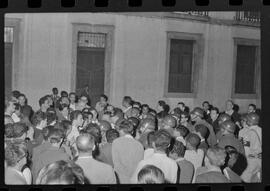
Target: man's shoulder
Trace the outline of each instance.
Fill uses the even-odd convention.
[[[181,167],[184,166],[182,167],[194,168],[193,164],[189,161],[185,159],[177,162],[180,167]]]

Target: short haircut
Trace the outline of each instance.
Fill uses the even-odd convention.
[[[44,140],[46,140],[47,141],[49,137],[51,132],[55,127],[50,125],[51,126],[46,126],[46,127],[42,129],[42,133]]]
[[[222,166],[224,161],[220,159],[225,159],[226,154],[225,153],[225,149],[215,146],[216,147],[209,148],[206,153],[207,158],[208,157],[210,164],[216,166],[220,166],[218,167]]]
[[[158,101],[159,106],[163,107],[166,103],[165,101],[161,100]]]
[[[195,126],[195,131],[201,134],[202,137],[205,138],[209,135],[209,131],[207,127],[206,126],[202,124],[199,124]]]
[[[178,105],[183,105],[181,106],[185,107],[185,103],[183,102],[178,102]]]
[[[153,165],[146,165],[139,171],[138,176],[138,183],[143,184],[160,184],[165,183],[165,178],[164,174],[161,169]]]
[[[105,99],[105,101],[108,101],[108,97],[104,94],[101,94],[100,98],[101,97]]]
[[[186,151],[184,144],[182,142],[175,140],[172,150],[171,149],[170,153],[174,153],[177,154],[178,157],[184,157],[185,153],[185,149]]]
[[[123,101],[127,103],[128,105],[132,105],[132,101],[133,102],[131,97],[129,96],[124,96]]]
[[[201,140],[199,136],[197,134],[191,133],[186,137],[186,142],[188,142],[192,147],[197,148],[199,145]]]
[[[51,90],[53,91],[57,91],[59,90],[55,87]]]
[[[25,94],[21,93],[20,93],[18,97],[19,98],[20,97],[24,97],[26,100],[26,98]]]
[[[133,126],[131,122],[127,120],[122,120],[119,125],[119,132],[121,130],[126,134],[131,134],[133,131]]]
[[[102,136],[101,133],[100,127],[96,124],[95,123],[92,123],[88,124],[84,131],[83,132],[83,133],[87,133],[91,135],[95,138],[96,143],[100,143],[101,141]]]
[[[12,91],[12,96],[16,98],[18,98],[20,94],[20,91],[16,90]]]
[[[181,113],[181,118],[183,116],[188,119],[190,118],[190,116],[188,112],[185,111]]]
[[[190,132],[188,128],[182,125],[178,125],[176,128],[176,132],[177,130],[179,132],[181,136],[185,138]]]
[[[60,123],[62,126],[65,132],[66,132],[72,128],[72,124],[71,121],[67,120],[62,120]]]
[[[85,153],[90,152],[92,151],[95,144],[95,137],[92,135],[87,133],[83,133],[79,135],[76,139],[76,145],[79,152],[83,152]]]
[[[205,101],[201,104],[203,105],[206,104],[210,105],[211,104],[207,101]]]
[[[212,109],[211,107],[211,112],[213,110],[214,112],[215,110],[218,115],[219,113],[219,109],[217,107],[213,107]]]
[[[77,119],[79,115],[82,115],[82,112],[79,110],[74,110],[76,111],[72,111],[70,115],[70,118],[71,122]]]
[[[54,121],[56,121],[58,119],[57,114],[53,112],[48,112],[47,110],[46,115],[47,119],[47,123],[50,124]]]
[[[166,151],[170,145],[171,141],[171,135],[165,130],[162,129],[155,132],[155,141],[154,139],[155,147],[158,149],[156,150]]]
[[[23,134],[27,133],[28,128],[25,123],[17,122],[18,123],[14,123],[13,126],[13,138],[18,138],[22,137]]]
[[[142,108],[146,107],[147,108],[149,109],[149,105],[147,104],[142,104],[141,107]]]
[[[39,105],[40,107],[46,102],[47,98],[45,95],[43,98],[42,96],[39,100]]]
[[[254,104],[249,104],[249,107],[253,107],[254,110],[256,110],[256,105]]]
[[[65,91],[61,91],[60,95],[62,96],[60,97],[68,97],[68,93]]]
[[[48,184],[51,182],[58,184],[64,183],[69,184],[82,184],[86,183],[84,173],[82,168],[78,165],[72,161],[66,161],[60,160],[47,165],[41,169],[38,175],[36,182],[38,184]]]
[[[49,134],[48,139],[51,144],[56,143],[60,143],[63,138],[65,137],[64,132],[63,130],[55,128],[52,128],[49,132]]]
[[[26,157],[27,151],[27,149],[25,144],[22,140],[21,142],[12,142],[8,144],[7,145],[5,149],[5,159],[7,163],[7,166],[13,167],[24,157]]]
[[[72,94],[73,95],[76,97],[76,93],[74,92],[70,92],[69,94],[69,98]]]
[[[106,131],[106,139],[108,143],[112,143],[114,140],[120,136],[118,131],[114,129],[110,129]]]

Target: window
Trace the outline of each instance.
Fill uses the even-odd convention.
[[[196,95],[196,91],[198,75],[199,62],[201,61],[202,51],[200,51],[202,45],[201,36],[200,34],[194,34],[174,32],[168,32],[167,43],[167,59],[166,70],[165,93],[165,97],[193,97]]]
[[[239,98],[256,98],[257,95],[259,91],[259,75],[260,71],[259,67],[259,42],[253,41],[251,40],[235,39],[235,49],[236,53],[235,58],[235,70],[234,85],[233,83],[234,89],[233,93],[234,92],[233,96]]]
[[[14,36],[13,38],[14,28],[12,27],[4,27],[4,34],[5,52],[5,91],[7,92],[11,92],[12,90],[12,65],[13,46],[14,41],[13,40]]]

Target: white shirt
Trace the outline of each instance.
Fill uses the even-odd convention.
[[[177,137],[176,136],[176,140],[182,142],[184,146],[186,146],[186,142],[184,138],[181,136]]]
[[[70,141],[71,145],[73,145],[75,143],[76,139],[79,135],[79,131],[78,131],[77,127],[73,126],[71,131],[67,137],[67,140]]]
[[[187,160],[191,162],[194,166],[195,172],[197,169],[197,168],[201,167],[203,162],[204,157],[204,153],[202,149],[197,149],[197,153],[195,150],[186,150],[184,157]]]
[[[132,174],[131,183],[137,184],[138,182],[138,174],[142,168],[146,165],[153,165],[161,169],[164,174],[166,180],[167,180],[171,183],[176,183],[178,166],[176,162],[170,158],[164,153],[154,153],[152,156],[139,162],[139,163],[133,175]]]
[[[73,104],[70,103],[69,108],[71,108],[74,112],[76,109],[76,104],[75,103]]]
[[[16,113],[13,113],[11,117],[13,119],[14,123],[20,122],[21,120],[17,115]]]
[[[154,154],[154,149],[153,148],[149,148],[145,150],[144,153],[144,159],[146,159],[150,157]]]

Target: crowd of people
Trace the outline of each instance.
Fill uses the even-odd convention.
[[[117,107],[111,104],[106,95],[100,95],[100,101],[92,106],[88,94],[77,95],[73,92],[69,93],[62,91],[59,96],[58,88],[53,88],[52,93],[40,98],[38,103],[40,108],[36,111],[27,103],[27,96],[16,90],[9,96],[5,97],[5,183],[29,185],[34,184],[150,184],[169,183],[173,184],[190,183],[240,183],[261,182],[261,155],[262,151],[261,140],[260,114],[255,104],[250,104],[246,113],[238,114],[239,107],[230,100],[225,101],[225,111],[221,111],[216,107],[211,105],[208,101],[204,101],[201,106],[190,109],[183,102],[179,102],[173,109],[164,100],[158,100],[156,108],[152,108],[133,99],[129,96],[123,96],[122,105]]]

